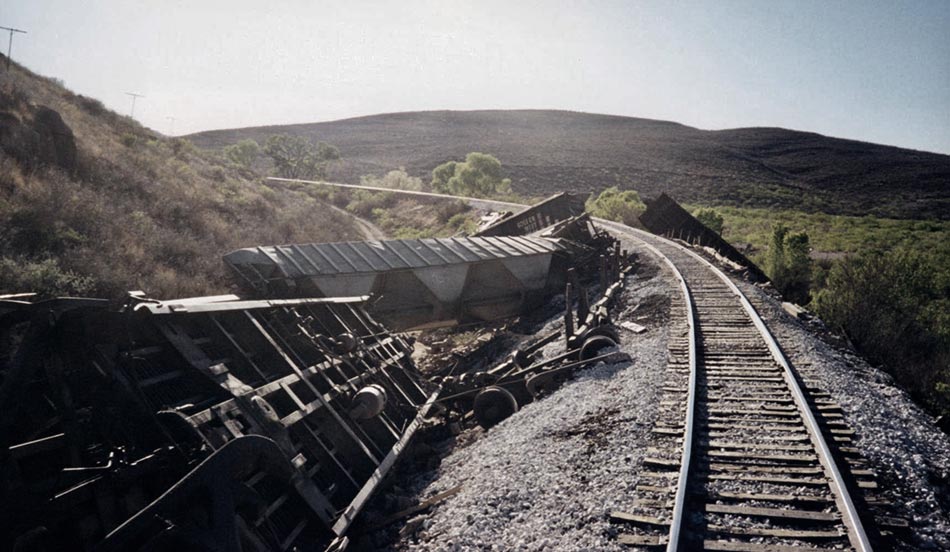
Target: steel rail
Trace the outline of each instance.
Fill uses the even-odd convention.
[[[741,304],[764,340],[774,359],[783,369],[783,376],[803,419],[810,438],[827,477],[838,508],[842,516],[842,522],[848,530],[849,542],[860,552],[871,552],[872,548],[862,522],[839,469],[833,458],[832,454],[790,365],[775,338],[748,299],[729,277],[706,259],[685,247],[668,239],[609,221],[598,220],[600,223],[630,235],[639,234],[648,238],[664,242],[681,250],[699,261],[728,286],[739,299]],[[681,466],[680,483],[682,485],[684,474],[688,472],[688,465]],[[682,489],[678,489],[675,508],[681,509],[680,496]],[[672,536],[677,529],[671,528],[671,540],[669,545],[673,546]]]
[[[697,337],[692,296],[688,286],[680,271],[670,259],[651,244],[643,240],[643,245],[669,267],[678,283],[684,298],[687,315],[688,339],[689,373],[687,394],[687,410],[683,433],[683,445],[681,457],[681,467],[678,479],[672,519],[668,538],[667,547],[667,552],[675,552],[679,549],[687,497],[686,490],[692,458],[693,439],[695,424],[695,415],[697,368]]]

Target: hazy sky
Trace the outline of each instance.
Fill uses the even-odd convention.
[[[146,95],[136,103],[135,118],[158,131],[179,134],[215,128],[322,121],[383,112],[438,109],[553,108],[664,119],[708,129],[754,126],[778,126],[950,154],[950,1],[727,1],[687,2],[593,1],[579,2],[404,0],[389,1],[133,0],[9,0],[0,7],[0,24],[28,30],[14,39],[13,58],[37,72],[60,79],[75,92],[95,97],[121,113],[129,113],[128,91]]]

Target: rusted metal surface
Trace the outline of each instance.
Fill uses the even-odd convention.
[[[646,211],[639,217],[642,224],[649,230],[655,234],[683,240],[690,243],[712,248],[724,257],[747,268],[752,280],[764,283],[768,278],[761,269],[715,232],[706,227],[691,215],[674,200],[665,194],[661,194],[658,198],[648,202]]]
[[[506,216],[477,231],[474,236],[514,236],[527,235],[551,226],[560,221],[583,214],[586,197],[585,195],[562,192],[515,214],[510,213]]]
[[[0,456],[3,466],[3,497],[6,504],[18,504],[0,519],[0,541],[51,550],[127,550],[201,547],[211,550],[268,550],[319,550],[344,532],[403,450],[437,395],[420,382],[410,358],[411,344],[403,337],[389,332],[362,309],[362,297],[247,300],[229,296],[156,302],[137,295],[117,309],[105,301],[68,299],[32,303],[5,301],[0,312],[4,359],[0,371]]]
[[[473,238],[398,240],[274,246],[243,249],[225,255],[225,261],[255,294],[267,297],[361,295],[373,295],[367,309],[386,326],[397,331],[480,322],[513,316],[538,305],[563,283],[563,274],[573,252],[585,246],[561,240],[535,237],[483,237]]]

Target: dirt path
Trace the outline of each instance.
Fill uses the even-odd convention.
[[[382,240],[387,239],[387,235],[376,225],[369,221],[331,204],[327,203],[325,204],[332,209],[353,219],[360,232],[363,234],[364,239],[369,240]]]

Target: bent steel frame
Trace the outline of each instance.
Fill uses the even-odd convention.
[[[37,539],[75,548],[132,549],[157,543],[218,542],[213,550],[239,539],[245,550],[317,550],[345,532],[415,432],[437,394],[422,383],[411,362],[411,342],[386,330],[361,308],[364,297],[251,300],[222,296],[159,302],[136,296],[118,310],[101,300],[7,301],[0,304],[0,329],[5,336],[18,332],[20,344],[2,367],[0,388],[5,496],[22,506],[5,519],[0,529],[4,542],[29,544]],[[242,466],[233,478],[202,472],[188,477],[187,470],[251,436],[266,436],[270,444],[247,460],[228,460],[225,465]],[[206,494],[189,491],[185,506],[169,507],[162,497],[189,477],[201,477]],[[194,525],[214,513],[232,517],[229,524]],[[150,501],[161,516],[138,516]],[[378,403],[360,405],[370,387]],[[220,530],[231,536],[220,542]]]

